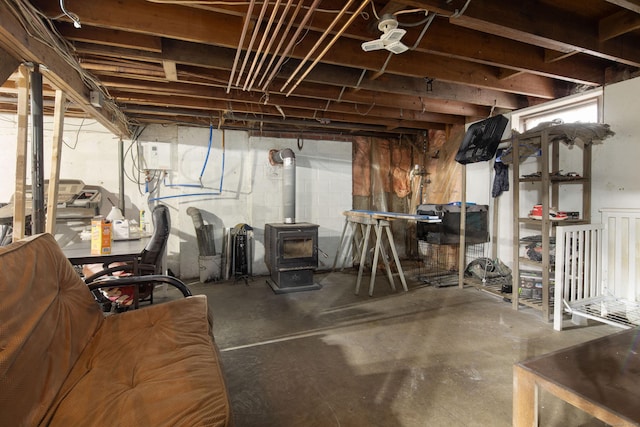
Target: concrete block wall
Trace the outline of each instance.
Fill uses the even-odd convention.
[[[320,250],[329,255],[329,260],[322,258],[320,268],[330,268],[336,251],[344,218],[340,213],[351,208],[351,144],[343,141],[304,141],[300,151],[296,138],[286,139],[251,137],[244,131],[224,131],[225,148],[223,189],[220,193],[220,178],[222,171],[222,131],[214,130],[211,149],[200,188],[199,183],[209,143],[209,129],[179,126],[149,126],[140,134],[139,141],[170,144],[171,168],[164,179],[156,179],[145,185],[143,172],[137,170],[139,163],[137,145],[124,140],[125,149],[129,148],[124,165],[128,177],[125,181],[125,217],[138,220],[140,210],[150,211],[155,203],[162,202],[170,206],[172,231],[167,250],[167,266],[175,273],[186,279],[199,278],[199,256],[192,218],[186,214],[187,207],[194,206],[201,210],[205,222],[213,224],[217,251],[222,252],[224,231],[244,222],[255,229],[253,269],[255,275],[268,274],[264,259],[264,224],[271,222],[282,222],[282,167],[269,165],[268,154],[270,149],[291,148],[296,153],[297,201],[296,217],[298,222],[311,222],[319,225]],[[94,121],[66,118],[61,166],[61,178],[82,179],[86,184],[102,186],[114,203],[118,203],[118,139]],[[0,159],[0,203],[7,203],[14,191],[17,118],[12,115],[1,115],[0,120],[0,142],[3,147],[3,155]],[[52,130],[51,118],[45,118],[45,179],[49,176]],[[57,233],[56,237],[65,245],[74,238]],[[177,186],[182,183],[195,186]]]

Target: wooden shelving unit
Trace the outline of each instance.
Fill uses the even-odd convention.
[[[554,128],[550,127],[537,131],[514,135],[512,146],[514,186],[512,191],[513,201],[513,244],[514,250],[513,269],[513,292],[511,296],[513,308],[518,310],[522,305],[541,310],[543,319],[550,321],[553,314],[553,294],[550,290],[550,283],[553,276],[553,266],[551,261],[550,240],[554,234],[554,226],[558,224],[577,224],[590,223],[591,199],[591,144],[573,146],[582,150],[582,170],[580,176],[562,176],[557,173],[560,169],[560,141],[553,137]],[[559,207],[561,185],[577,185],[582,194],[581,219],[550,220],[550,207]],[[540,203],[543,209],[541,221],[524,216],[520,204],[520,194],[524,183],[533,184],[540,193]],[[521,269],[524,265],[541,271],[542,298],[525,298],[520,295]],[[538,163],[541,173],[534,177],[520,177],[520,161],[521,145],[531,147],[539,147]],[[533,261],[520,255],[523,233],[528,232],[541,234],[541,261]]]

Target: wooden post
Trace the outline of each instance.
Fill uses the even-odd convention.
[[[52,143],[52,158],[50,175],[48,189],[45,232],[54,234],[56,226],[57,201],[58,197],[60,170],[61,157],[64,121],[64,112],[65,94],[60,90],[56,90],[55,99],[54,124]]]
[[[513,223],[513,240],[512,247],[513,251],[512,286],[512,309],[519,310],[519,285],[520,281],[519,254],[520,241],[519,237],[520,233],[520,171],[520,162],[519,151],[520,143],[518,138],[512,134],[512,170],[513,178],[512,201]]]
[[[466,267],[466,195],[466,165],[462,165],[461,192],[460,221],[459,257],[458,280],[460,289],[464,287],[464,271]]]
[[[498,256],[498,244],[499,222],[499,197],[493,197],[493,206],[491,242],[491,259],[497,260]]]
[[[28,125],[29,105],[29,71],[26,65],[21,65],[19,68],[20,77],[18,81],[18,103],[17,108],[18,124],[17,135],[15,187],[13,205],[13,227],[12,236],[14,241],[24,238],[25,232],[25,196],[26,166]]]
[[[512,423],[514,427],[533,427],[538,425],[538,393],[537,386],[535,382],[534,375],[516,363],[513,369],[513,418]]]

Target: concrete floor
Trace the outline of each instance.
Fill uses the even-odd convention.
[[[207,295],[214,318],[214,335],[220,349],[235,420],[236,427],[255,426],[405,426],[510,426],[512,422],[512,366],[515,362],[616,332],[618,328],[596,323],[555,332],[551,323],[542,322],[539,312],[528,308],[517,312],[499,298],[472,287],[461,289],[456,287],[436,288],[427,286],[408,275],[409,292],[391,292],[385,275],[378,275],[373,298],[365,293],[370,279],[366,276],[359,296],[354,295],[356,274],[352,271],[344,273],[316,273],[315,280],[323,286],[321,290],[275,295],[262,276],[239,282],[189,283],[192,293]],[[541,426],[605,426],[598,421],[544,393],[540,398]]]

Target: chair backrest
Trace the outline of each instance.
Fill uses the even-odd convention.
[[[159,266],[160,259],[165,249],[170,232],[171,227],[170,220],[170,213],[168,207],[165,205],[157,205],[152,212],[152,219],[154,231],[149,241],[143,250],[140,257],[140,263]]]

